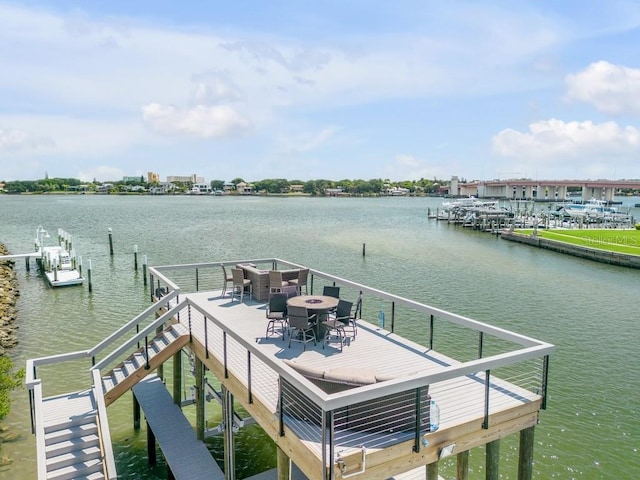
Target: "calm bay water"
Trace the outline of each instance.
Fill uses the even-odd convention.
[[[0,239],[13,254],[32,251],[36,228],[41,224],[54,238],[59,227],[70,233],[85,264],[92,262],[93,294],[85,286],[50,290],[34,269],[27,273],[23,260],[15,263],[21,290],[19,305],[19,346],[10,353],[19,366],[28,358],[89,348],[149,305],[141,274],[133,271],[133,246],[154,265],[254,258],[278,257],[315,268],[555,344],[558,350],[551,358],[548,409],[541,414],[541,423],[536,429],[534,477],[538,479],[640,479],[640,339],[639,302],[640,272],[578,259],[501,240],[494,236],[427,219],[427,208],[436,209],[441,200],[424,198],[341,199],[333,198],[49,196],[0,196]],[[145,437],[132,429],[130,397],[126,396],[108,409],[121,478],[164,479],[165,468],[147,469]],[[12,412],[4,422],[22,435],[18,441],[2,445],[0,455],[12,457],[15,463],[0,470],[0,479],[35,478],[35,438],[30,434],[27,391],[16,390]],[[238,442],[252,444],[252,458],[239,457],[239,479],[275,465],[274,451],[256,426],[241,430]],[[501,478],[517,479],[517,435],[501,444]],[[484,479],[484,450],[478,448],[471,453],[471,479]],[[455,460],[447,460],[440,469],[444,478],[455,478]],[[401,325],[401,332],[409,337],[420,325]],[[108,229],[112,228],[115,256],[109,256]],[[218,452],[221,442],[213,439],[211,449]],[[624,199],[625,204],[639,203],[638,197]],[[362,257],[362,243],[366,244],[366,257]]]

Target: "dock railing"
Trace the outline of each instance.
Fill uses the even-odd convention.
[[[33,429],[39,429],[39,412],[34,408],[36,396],[42,395],[41,382],[37,375],[37,366],[90,358],[89,370],[103,370],[124,358],[135,347],[172,320],[177,320],[187,326],[191,335],[198,334],[206,346],[206,355],[215,352],[224,368],[224,376],[233,375],[244,381],[247,387],[246,403],[251,404],[258,391],[252,385],[268,383],[275,386],[275,398],[259,398],[279,419],[281,436],[286,428],[298,435],[314,436],[313,440],[319,444],[327,478],[333,478],[333,465],[340,462],[340,449],[349,441],[350,428],[340,428],[345,421],[341,411],[349,406],[381,401],[387,397],[408,396],[413,399],[412,408],[416,420],[413,429],[402,430],[413,439],[414,450],[419,452],[427,431],[422,421],[428,387],[468,376],[484,383],[487,392],[484,403],[485,419],[482,427],[489,429],[491,373],[494,369],[507,368],[533,361],[536,367],[518,373],[514,378],[541,397],[543,409],[546,402],[548,358],[555,347],[547,343],[455,314],[317,270],[309,269],[309,293],[326,285],[339,285],[347,294],[361,297],[364,306],[358,313],[376,311],[371,306],[386,302],[392,307],[387,328],[391,333],[402,326],[400,321],[408,310],[427,326],[428,335],[427,348],[436,350],[440,337],[434,334],[441,325],[455,325],[471,332],[476,338],[470,342],[476,351],[473,359],[454,362],[431,374],[415,374],[336,393],[328,394],[280,360],[264,353],[254,341],[247,340],[183,295],[204,290],[221,291],[223,282],[221,265],[248,263],[274,268],[296,269],[304,266],[274,258],[153,267],[150,268],[151,296],[155,303],[96,346],[88,350],[27,360],[26,382],[29,387]],[[378,444],[406,439],[406,435],[382,434],[364,429]],[[500,339],[500,350],[485,348],[488,337]],[[303,410],[295,400],[295,395],[301,395],[309,411]],[[363,448],[361,465],[364,469],[366,453]],[[358,472],[344,471],[344,476]],[[308,423],[308,415],[316,418]]]
[[[373,311],[365,305],[379,305],[381,301],[387,302],[391,309],[386,327],[392,332],[401,325],[397,322],[410,310],[421,319],[428,337],[426,348],[438,350],[438,328],[453,325],[471,332],[470,346],[472,358],[453,362],[433,374],[415,374],[336,393],[328,394],[280,360],[262,352],[254,342],[246,339],[188,299],[183,303],[182,322],[187,321],[191,332],[204,340],[206,355],[216,355],[223,366],[224,376],[233,375],[247,385],[247,403],[252,403],[258,391],[252,385],[270,383],[277,389],[277,399],[260,398],[261,402],[272,406],[272,413],[279,418],[281,436],[287,427],[301,437],[318,443],[327,473],[335,462],[340,462],[340,449],[348,446],[353,435],[353,422],[349,425],[343,413],[346,408],[363,404],[375,411],[376,401],[388,416],[400,411],[406,417],[406,398],[411,398],[411,411],[415,422],[412,428],[405,426],[385,430],[380,427],[380,416],[374,413],[360,419],[357,427],[360,443],[363,435],[368,437],[371,445],[387,445],[394,442],[413,440],[413,451],[419,451],[429,430],[422,420],[428,409],[428,387],[468,377],[485,385],[483,428],[489,428],[491,409],[489,393],[499,379],[511,382],[539,396],[542,409],[546,406],[548,359],[554,349],[553,345],[497,327],[310,268],[309,288],[310,294],[326,285],[337,285],[350,294],[360,296],[364,305],[360,312]],[[279,259],[251,259],[239,261],[189,265],[154,267],[150,271],[153,278],[181,285],[181,294],[188,294],[173,274],[178,271],[181,279],[202,273],[207,268],[219,269],[221,264],[229,265],[248,263],[273,268],[291,269],[304,267]],[[506,371],[515,367],[516,371],[511,378],[492,376],[495,371]],[[454,423],[457,419],[450,413],[440,421]],[[389,399],[395,399],[398,407],[389,407]],[[344,476],[361,472],[344,471]],[[362,465],[367,454],[363,449]],[[198,285],[193,279],[186,284]]]

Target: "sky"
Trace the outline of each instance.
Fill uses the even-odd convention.
[[[519,178],[538,179],[640,179],[640,3],[634,0],[550,1],[317,0],[223,1],[115,0],[108,1],[30,0],[0,3],[0,181],[61,177],[104,182],[156,172],[164,182],[168,176],[198,175],[206,181],[242,178],[247,182],[280,177],[290,180],[388,179],[394,181],[459,177],[468,181]]]

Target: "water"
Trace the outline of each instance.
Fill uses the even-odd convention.
[[[19,306],[19,346],[10,353],[19,366],[28,358],[89,348],[149,305],[141,274],[133,271],[133,246],[154,265],[251,258],[280,257],[556,344],[557,349],[550,362],[549,403],[536,430],[534,476],[538,479],[640,479],[640,394],[638,296],[640,272],[583,260],[506,241],[492,235],[467,230],[426,218],[427,208],[436,209],[441,200],[425,198],[346,199],[333,198],[50,196],[4,196],[0,196],[0,239],[14,254],[32,251],[36,228],[41,224],[53,238],[60,227],[73,235],[74,243],[85,264],[92,262],[93,294],[85,286],[50,290],[33,269],[27,273],[23,260],[16,263],[21,291]],[[108,408],[120,478],[165,479],[164,465],[150,470],[146,465],[146,438],[132,428],[130,395]],[[0,455],[13,458],[13,465],[0,469],[0,479],[35,478],[35,444],[29,428],[28,397],[25,389],[16,391],[12,412],[4,422],[22,435],[18,441],[2,445]],[[238,443],[252,446],[255,456],[239,459],[239,479],[275,465],[275,449],[256,426],[242,431]],[[501,476],[505,479],[517,479],[518,435],[503,441],[501,448]],[[472,450],[470,479],[484,479],[484,450]],[[455,478],[455,459],[443,460],[440,471],[445,478]],[[417,335],[415,324],[397,325],[403,335]],[[221,439],[213,439],[209,445],[217,458],[221,457]],[[113,231],[114,257],[109,256],[108,229]],[[61,374],[60,381],[67,390],[71,379]],[[639,198],[624,198],[626,206],[640,202]],[[366,257],[362,257],[362,246],[366,243]],[[631,211],[639,219],[640,210]]]

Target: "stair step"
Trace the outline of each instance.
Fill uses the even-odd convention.
[[[46,462],[48,471],[59,470],[63,468],[76,465],[94,460],[98,460],[101,464],[101,452],[99,446],[89,445],[87,446],[80,446],[80,448],[59,455],[47,456]]]
[[[71,465],[58,469],[48,471],[47,476],[47,480],[69,480],[81,478],[89,480],[97,480],[104,479],[102,461],[99,459],[92,459],[72,465]]]
[[[75,438],[90,435],[97,435],[98,430],[95,421],[94,421],[80,425],[77,425],[69,427],[61,427],[54,430],[53,429],[45,433],[45,445],[48,445],[63,442]]]
[[[62,439],[58,438],[57,441],[45,441],[46,445],[45,450],[47,457],[59,455],[90,446],[99,446],[100,439],[96,432],[84,435],[71,437]]]
[[[92,411],[66,419],[58,419],[55,423],[45,424],[45,434],[56,431],[64,429],[72,429],[75,427],[80,427],[93,424],[95,421],[95,411]]]
[[[109,391],[115,387],[116,383],[114,379],[111,375],[107,376],[102,377],[103,389],[105,393]]]

